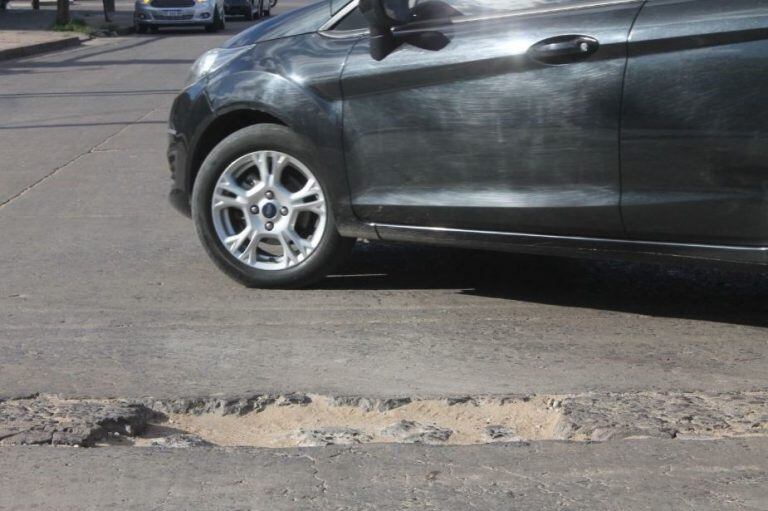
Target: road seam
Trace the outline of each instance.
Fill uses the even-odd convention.
[[[110,135],[87,150],[79,154],[65,163],[55,168],[47,174],[4,201],[0,203],[0,210],[10,204],[58,173],[58,172],[86,156],[93,153],[102,151],[99,148],[113,139],[130,127],[140,123],[159,109],[156,107],[141,116],[137,119],[126,124]]]

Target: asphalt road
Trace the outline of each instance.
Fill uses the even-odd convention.
[[[0,462],[0,479],[14,492],[0,492],[0,508],[45,510],[116,509],[192,509],[197,510],[250,509],[267,511],[328,510],[522,510],[656,511],[681,509],[701,511],[764,510],[768,501],[768,478],[764,467],[768,443],[764,440],[746,443],[651,441],[647,443],[589,445],[546,443],[528,446],[463,447],[379,446],[351,450],[333,447],[313,450],[204,449],[173,451],[82,449],[72,456],[71,449],[16,448],[6,452]],[[43,466],[45,470],[18,470]]]
[[[0,64],[0,396],[8,397],[44,392],[76,397],[186,397],[292,391],[382,397],[401,395],[440,396],[516,393],[568,393],[642,390],[735,391],[768,388],[768,276],[700,268],[583,261],[361,243],[348,267],[309,291],[265,291],[244,289],[218,272],[200,247],[191,222],[173,211],[166,200],[170,180],[164,155],[168,109],[194,58],[246,26],[244,22],[229,22],[227,34],[209,35],[199,30],[97,40],[79,49]],[[41,452],[15,451],[14,456],[0,456],[0,474],[24,465],[30,475]],[[764,454],[768,448],[757,440],[750,448]],[[766,463],[753,463],[765,482]],[[301,3],[282,0],[276,12]],[[561,453],[580,464],[580,453]],[[766,509],[765,499],[758,505],[734,508]],[[737,460],[730,459],[730,470],[739,470]]]

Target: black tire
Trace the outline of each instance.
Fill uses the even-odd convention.
[[[192,214],[200,240],[214,263],[226,274],[248,287],[269,288],[298,288],[305,287],[320,280],[333,271],[346,259],[356,240],[341,237],[338,233],[324,176],[319,171],[315,147],[286,127],[273,124],[261,124],[244,128],[227,137],[214,148],[204,161],[195,181],[192,197]],[[243,155],[260,150],[272,150],[290,154],[304,163],[312,172],[319,182],[328,203],[325,231],[319,244],[307,259],[292,268],[278,270],[266,270],[253,268],[240,261],[224,247],[217,236],[211,211],[211,198],[218,179],[228,165]]]
[[[226,29],[226,16],[222,13],[221,12],[218,18],[218,29],[222,31]],[[215,12],[219,12],[218,10]]]
[[[217,7],[214,11],[213,21],[210,25],[205,25],[205,31],[209,33],[214,33],[221,29],[221,16]]]
[[[149,26],[149,31],[154,34],[160,33],[159,32],[159,27],[152,25]]]
[[[135,31],[140,34],[144,34],[148,32],[148,28],[145,24],[137,23],[135,26]]]

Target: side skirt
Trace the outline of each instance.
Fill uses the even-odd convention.
[[[466,230],[447,228],[424,227],[383,224],[369,224],[375,229],[381,240],[443,245],[457,247],[494,250],[540,255],[556,255],[602,259],[654,260],[675,258],[683,260],[753,266],[757,265],[762,271],[768,267],[768,247],[753,247],[722,245],[689,244],[563,236]]]

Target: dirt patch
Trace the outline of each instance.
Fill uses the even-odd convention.
[[[387,443],[423,443],[441,445],[463,445],[487,443],[553,440],[592,442],[647,438],[710,439],[768,435],[768,393],[764,391],[714,394],[641,392],[613,394],[589,394],[565,396],[522,396],[433,399],[403,398],[377,400],[296,394],[285,396],[257,396],[248,400],[180,401],[165,405],[167,421],[164,426],[172,428],[182,437],[169,442],[183,444],[189,441],[186,435],[214,445],[277,447],[344,445],[374,442]],[[137,445],[158,445],[158,439],[140,439]],[[150,429],[149,436],[157,436],[158,432]]]
[[[0,401],[0,445],[37,444],[86,446],[129,445],[165,448],[227,446],[287,447],[304,446],[349,445],[367,443],[418,443],[440,445],[462,445],[503,442],[528,442],[548,440],[597,442],[645,438],[706,439],[758,436],[768,436],[768,390],[716,394],[681,392],[596,393],[565,396],[460,397],[436,399],[413,397],[377,398],[328,396],[305,394],[265,394],[228,398],[183,398],[168,400],[145,399],[129,400],[62,399],[47,394]]]
[[[332,398],[321,396],[310,396],[311,402],[301,405],[283,406],[271,405],[259,412],[252,412],[242,416],[209,414],[169,414],[167,426],[195,435],[216,445],[231,446],[289,447],[307,445],[351,444],[372,442],[385,443],[403,442],[410,443],[437,443],[445,445],[462,445],[486,443],[496,441],[542,440],[553,438],[563,416],[560,410],[552,406],[554,399],[538,397],[530,399],[508,400],[475,400],[452,404],[445,400],[420,400],[411,402],[390,410],[381,411],[358,406],[337,405]]]

